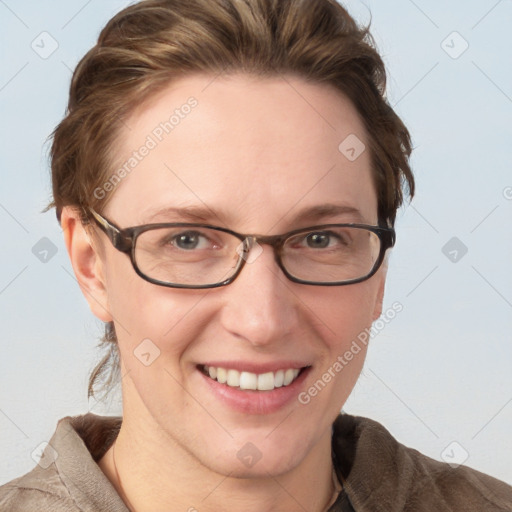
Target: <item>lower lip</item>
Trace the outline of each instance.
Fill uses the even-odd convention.
[[[215,397],[232,408],[240,412],[251,414],[270,414],[276,412],[292,402],[297,401],[301,386],[305,379],[311,368],[307,367],[300,374],[290,385],[281,387],[270,391],[243,390],[226,385],[214,380],[207,376],[199,369],[197,369],[203,380]]]

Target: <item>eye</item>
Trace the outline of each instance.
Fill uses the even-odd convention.
[[[327,233],[317,232],[319,233],[312,233],[308,234],[305,238],[306,244],[307,242],[308,247],[313,248],[324,248],[328,247],[331,241],[331,235]]]
[[[304,232],[293,237],[288,240],[287,245],[290,249],[303,250],[308,250],[321,252],[334,251],[346,251],[349,247],[353,246],[353,240],[354,236],[358,232],[353,232],[348,228],[332,228],[334,229]]]
[[[174,245],[180,249],[186,250],[203,249],[209,247],[209,241],[207,237],[203,234],[197,231],[186,231],[173,236],[170,242]]]
[[[317,231],[315,232],[310,232],[302,236],[303,239],[297,240],[299,246],[314,249],[328,249],[340,248],[346,246],[350,243],[349,237],[341,231],[337,232],[331,231]]]

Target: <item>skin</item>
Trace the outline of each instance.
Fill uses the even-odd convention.
[[[332,496],[331,425],[357,381],[365,358],[365,348],[306,406],[294,400],[271,414],[245,414],[223,403],[207,389],[195,365],[214,360],[267,362],[287,360],[306,362],[312,367],[299,391],[306,391],[350,346],[355,337],[380,316],[385,282],[385,267],[364,283],[337,287],[308,286],[290,282],[275,263],[271,247],[263,245],[263,251],[230,285],[210,290],[183,290],[156,286],[138,277],[126,255],[114,249],[103,233],[81,225],[73,208],[65,207],[61,217],[66,243],[76,276],[93,313],[101,320],[115,322],[122,362],[123,424],[115,446],[115,458],[122,489],[114,470],[111,448],[98,464],[119,492],[137,512],[162,510],[251,511],[326,510]],[[334,222],[360,222],[377,225],[377,203],[368,150],[351,163],[337,148],[349,134],[355,134],[367,145],[363,124],[351,102],[330,86],[309,83],[298,77],[258,78],[242,74],[226,77],[194,75],[179,79],[131,115],[115,149],[120,166],[156,126],[193,95],[199,104],[120,182],[102,213],[122,228],[149,222],[148,211],[171,206],[205,205],[217,215],[207,221],[242,233],[277,234],[301,227]],[[350,206],[359,212],[296,220],[302,208],[328,204]],[[160,356],[149,366],[142,365],[132,352],[147,337],[160,349]],[[241,463],[236,453],[249,441],[261,452],[261,459],[250,468]],[[174,215],[162,215],[152,221],[181,221]]]

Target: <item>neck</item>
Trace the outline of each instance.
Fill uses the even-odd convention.
[[[331,445],[330,433],[322,438],[311,454],[306,457],[303,463],[284,474],[241,478],[219,473],[205,466],[159,429],[141,428],[141,425],[133,425],[125,413],[122,426],[117,439],[99,464],[131,512],[144,512],[164,510],[179,510],[209,512],[238,509],[251,512],[303,510],[323,512],[331,505],[340,489],[337,480],[332,478]]]

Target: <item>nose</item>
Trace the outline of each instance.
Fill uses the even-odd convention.
[[[291,340],[298,324],[298,298],[293,289],[296,285],[287,279],[275,260],[271,246],[254,244],[248,253],[244,255],[245,264],[237,278],[223,289],[224,299],[221,315],[221,321],[224,328],[237,337],[245,340],[254,346],[263,347]]]

